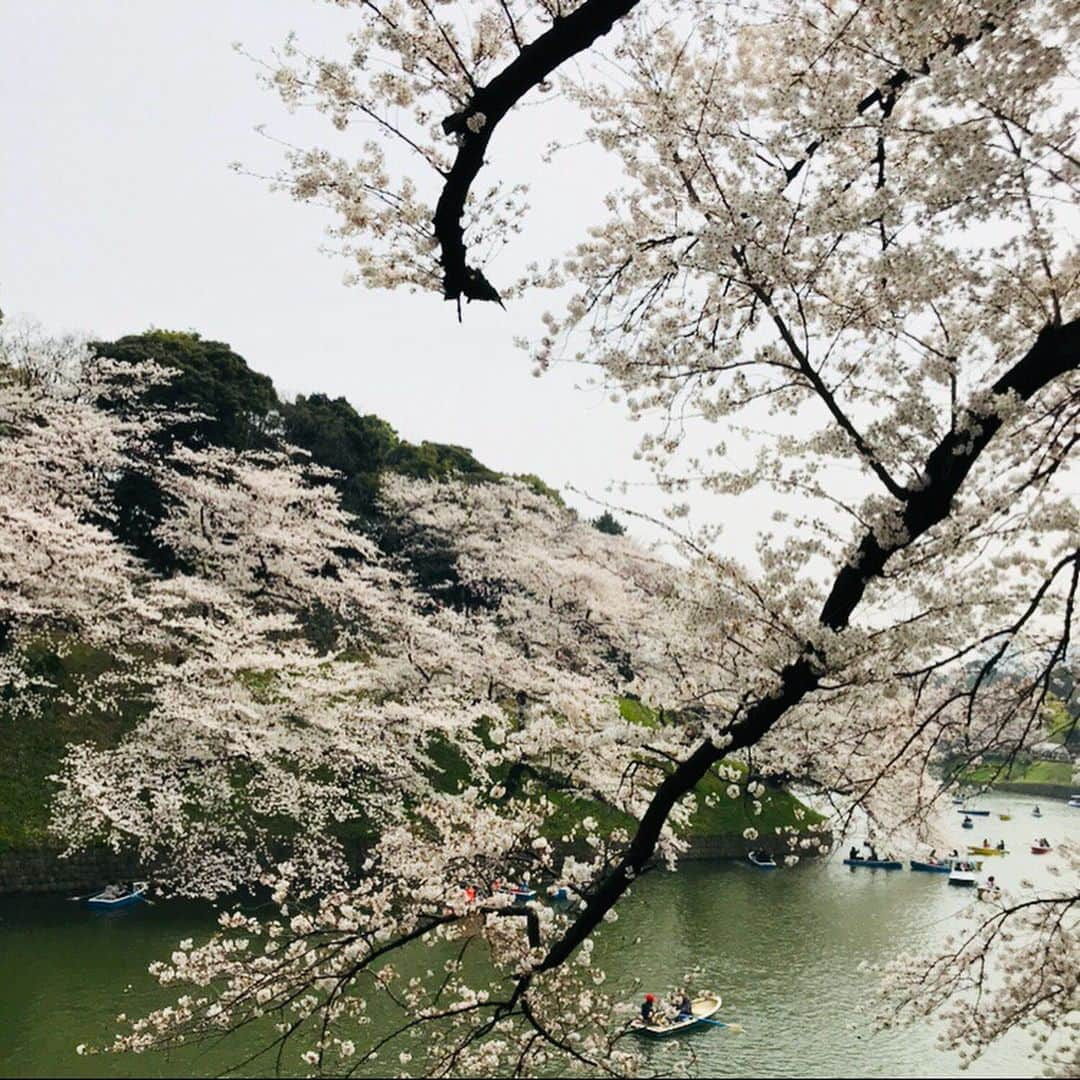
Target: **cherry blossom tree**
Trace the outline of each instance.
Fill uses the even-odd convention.
[[[393,557],[355,531],[327,485],[286,447],[261,454],[177,452],[161,474],[174,506],[162,528],[193,572],[148,583],[110,547],[117,575],[138,581],[124,614],[144,645],[153,712],[118,751],[75,748],[64,767],[58,821],[195,871],[182,885],[213,893],[253,878],[271,887],[281,915],[266,922],[231,914],[209,944],[184,943],[157,975],[184,996],[119,1035],[117,1047],[137,1050],[261,1022],[279,1050],[299,1043],[313,1071],[347,1071],[423,1031],[423,1069],[436,1075],[553,1069],[632,1072],[591,959],[593,933],[658,857],[676,858],[698,783],[721,769],[739,798],[771,779],[825,792],[843,817],[859,809],[899,835],[924,836],[950,780],[930,770],[946,748],[963,762],[1016,754],[1036,735],[1053,670],[1068,654],[1080,562],[1076,503],[1069,476],[1078,416],[1074,115],[1063,104],[1075,66],[1076,10],[1064,2],[664,4],[633,2],[362,3],[344,60],[307,55],[293,39],[265,72],[288,105],[320,108],[340,131],[365,128],[354,157],[293,149],[280,181],[298,198],[329,202],[358,281],[482,303],[556,286],[557,307],[528,345],[536,368],[580,362],[646,426],[640,450],[675,497],[700,489],[736,511],[752,488],[770,493],[771,519],[755,523],[757,557],[745,566],[726,555],[720,527],[690,528],[672,507],[679,566],[597,530],[519,485],[384,483],[382,502],[404,540]],[[1054,1022],[1077,1007],[1076,885],[1011,901],[949,954],[896,975],[900,995],[920,986],[973,1054],[1015,1024]],[[482,260],[528,227],[521,187],[479,186],[499,126],[520,123],[522,101],[556,86],[625,173],[602,218],[562,260],[534,240],[518,280],[496,288]],[[604,835],[592,818],[553,838],[553,780],[633,815],[634,827]],[[414,580],[407,557],[433,543],[451,551],[455,572],[481,602],[462,610]],[[524,874],[573,889],[569,912],[500,902],[495,883]],[[363,814],[372,830],[359,876],[346,868],[334,828]],[[998,965],[996,1008],[977,1023],[962,996],[985,965]],[[392,999],[404,1019],[390,1031],[366,1030],[371,995]],[[1050,958],[1039,973],[1018,968],[1009,947],[1021,932]],[[427,948],[435,958],[426,977],[405,975],[395,957]],[[1061,1024],[1052,1064],[1076,1062],[1076,1028]],[[627,721],[617,703],[628,692],[650,705],[650,723]],[[492,972],[477,986],[462,958],[483,948]],[[279,815],[304,824],[293,844],[269,826]],[[311,641],[311,620],[325,612],[333,641]],[[791,836],[791,860],[819,837]]]
[[[579,918],[520,979],[517,998],[574,954],[652,856],[668,814],[721,757],[748,748],[774,774],[815,783],[864,803],[886,789],[914,825],[925,821],[939,785],[928,783],[926,766],[946,742],[972,760],[988,750],[1014,755],[1037,726],[1053,667],[1067,655],[1078,573],[1076,505],[1066,477],[1076,438],[1076,378],[1075,115],[1065,104],[1075,63],[1076,12],[1069,4],[1008,2],[721,5],[624,3],[430,5],[357,4],[357,30],[345,59],[310,56],[292,39],[267,75],[288,105],[314,104],[342,131],[362,123],[369,137],[346,158],[321,149],[292,151],[282,180],[297,198],[328,201],[357,279],[371,286],[428,289],[455,301],[509,300],[531,287],[561,286],[560,305],[531,347],[538,369],[566,361],[595,365],[598,380],[650,425],[640,450],[673,493],[697,486],[733,501],[755,486],[772,491],[778,524],[762,523],[756,573],[744,572],[717,559],[718,528],[693,535],[696,589],[712,593],[690,651],[722,632],[754,658],[709,672],[676,764],[660,784],[620,862],[603,873]],[[518,187],[479,186],[500,126],[526,122],[518,106],[557,83],[624,170],[624,186],[607,195],[608,214],[564,260],[496,289],[482,268],[485,255],[528,225]],[[721,434],[700,452],[688,432],[711,422]],[[988,1029],[962,1031],[978,1050]]]

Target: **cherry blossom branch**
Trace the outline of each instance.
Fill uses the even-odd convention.
[[[657,789],[622,860],[596,890],[581,914],[533,971],[549,971],[563,963],[593,931],[652,858],[663,827],[673,807],[703,779],[709,768],[726,754],[755,744],[788,712],[817,687],[824,670],[821,660],[810,649],[782,670],[778,692],[757,701],[728,730],[728,740],[722,747],[707,739],[667,777]],[[912,493],[902,512],[903,531],[892,540],[882,540],[874,529],[865,534],[854,556],[839,571],[818,619],[823,627],[838,633],[846,627],[871,581],[880,576],[889,557],[916,541],[949,515],[954,499],[975,462],[1002,425],[998,412],[971,408],[961,418],[957,431],[947,433],[926,459],[924,487]],[[1013,395],[1025,401],[1080,363],[1080,319],[1063,326],[1046,326],[1028,352],[991,386],[992,398]],[[524,992],[533,976],[525,975],[514,995]]]
[[[444,298],[458,301],[460,313],[460,298],[501,303],[499,295],[480,270],[467,265],[467,253],[461,221],[472,184],[484,163],[484,156],[494,130],[512,107],[566,61],[588,48],[634,8],[639,0],[588,0],[567,16],[555,16],[551,28],[534,41],[521,47],[518,56],[487,84],[477,89],[466,108],[443,119],[443,132],[460,136],[461,142],[437,204],[433,221],[436,238],[440,245]]]

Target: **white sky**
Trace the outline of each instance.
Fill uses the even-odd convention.
[[[275,97],[257,85],[254,66],[231,49],[235,40],[255,55],[267,55],[294,28],[308,48],[336,51],[355,16],[324,3],[293,0],[0,0],[3,30],[0,40],[0,305],[9,316],[33,317],[52,331],[73,330],[107,338],[150,328],[191,329],[228,343],[286,393],[321,391],[347,397],[360,411],[378,413],[410,440],[428,439],[467,445],[487,465],[509,472],[537,472],[556,487],[568,482],[601,496],[610,480],[648,481],[647,472],[630,460],[639,430],[599,393],[574,389],[582,374],[563,368],[537,380],[511,338],[538,329],[540,311],[555,298],[539,296],[502,311],[492,305],[471,305],[459,327],[452,306],[432,296],[368,292],[340,284],[347,264],[319,252],[326,216],[227,168],[235,159],[266,173],[280,163],[279,149],[252,130],[264,122],[269,133],[306,145],[324,141],[329,124],[315,115],[290,117]],[[529,229],[514,259],[557,256],[595,216],[606,185],[595,183],[597,160],[578,173],[572,156],[545,170],[531,157],[521,160],[522,178],[534,182]],[[666,501],[656,492],[630,496],[654,511]]]

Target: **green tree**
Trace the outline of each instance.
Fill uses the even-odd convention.
[[[343,474],[337,482],[347,509],[359,515],[369,516],[373,513],[379,474],[387,468],[401,444],[397,434],[389,423],[372,414],[361,415],[344,397],[332,399],[323,393],[300,397],[281,406],[284,437],[290,442],[308,451],[316,463]]]
[[[125,336],[111,342],[99,341],[90,345],[100,355],[134,363],[151,360],[177,370],[179,375],[169,383],[155,387],[149,394],[151,403],[169,407],[189,407],[199,416],[168,431],[171,437],[190,444],[206,443],[241,449],[256,448],[270,443],[277,427],[280,404],[271,379],[251,369],[245,360],[226,343],[204,339],[196,332],[151,330],[141,334]]]
[[[592,526],[602,533],[616,536],[625,534],[626,530],[624,526],[608,511],[603,511],[605,512],[592,521]]]

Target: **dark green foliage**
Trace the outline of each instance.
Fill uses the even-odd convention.
[[[403,536],[397,524],[380,515],[377,499],[381,474],[390,471],[421,479],[445,480],[452,477],[471,482],[499,481],[502,475],[484,466],[464,447],[425,441],[417,445],[401,440],[391,425],[375,415],[359,413],[347,400],[321,394],[301,395],[292,403],[280,401],[270,379],[250,369],[245,360],[224,343],[204,340],[196,333],[156,330],[92,345],[98,354],[133,363],[151,359],[180,372],[171,383],[150,390],[149,401],[163,407],[200,414],[167,426],[152,453],[165,454],[172,444],[224,446],[239,450],[273,446],[285,441],[308,452],[317,465],[334,470],[344,505],[388,552],[404,556],[422,587],[445,603],[472,608],[485,602],[462,587],[456,573],[454,552],[446,538]],[[158,573],[167,575],[182,569],[175,554],[159,541],[154,532],[167,511],[164,495],[150,475],[149,461],[145,471],[136,467],[118,478],[114,490],[115,513],[101,520]],[[558,494],[533,475],[518,477],[534,491],[563,504]]]
[[[298,397],[295,402],[281,406],[283,433],[287,441],[307,450],[317,464],[333,469],[342,474],[337,482],[345,508],[361,516],[368,516],[373,512],[379,484],[379,474],[388,467],[401,444],[395,431],[387,422],[374,415],[361,415],[342,396],[332,400],[322,393]]]
[[[623,535],[626,531],[625,527],[608,511],[606,511],[591,522],[594,528],[603,533],[616,536]]]
[[[390,463],[390,470],[415,478],[444,480],[452,476],[475,482],[488,482],[500,479],[501,475],[478,462],[467,448],[425,441],[418,446],[404,442],[399,445]]]
[[[560,507],[565,507],[565,503],[558,491],[548,485],[539,477],[534,474],[518,474],[513,478],[529,488],[533,493],[547,498]]]
[[[178,370],[180,374],[170,383],[158,386],[149,392],[148,399],[154,404],[175,408],[187,407],[202,416],[171,428],[169,436],[189,445],[219,445],[241,450],[268,446],[276,432],[279,403],[271,379],[250,369],[245,360],[224,343],[204,340],[198,333],[158,330],[152,330],[142,334],[126,336],[112,342],[94,342],[91,347],[100,355],[127,362],[151,360]]]
[[[155,386],[145,395],[151,404],[192,414],[187,418],[165,426],[150,454],[164,455],[175,442],[194,447],[210,444],[242,450],[270,446],[279,423],[277,417],[278,399],[270,378],[255,372],[226,343],[204,340],[196,333],[153,330],[137,335],[129,335],[112,342],[92,342],[91,347],[99,355],[130,363],[152,360],[180,372],[171,382]],[[167,511],[165,495],[151,475],[148,461],[146,469],[136,466],[120,475],[113,489],[114,513],[104,523],[158,574],[168,575],[182,568],[175,553],[160,541],[154,533]]]

